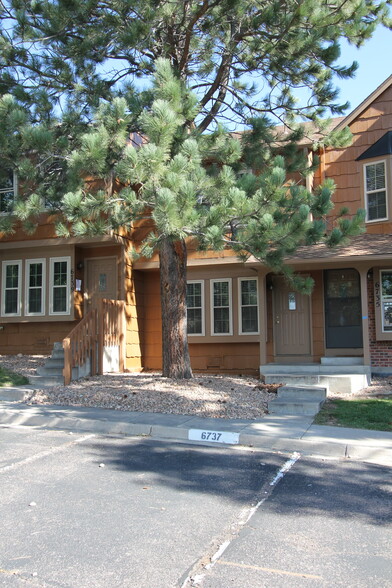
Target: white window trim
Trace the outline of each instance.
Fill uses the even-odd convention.
[[[220,279],[214,279],[210,281],[211,286],[210,289],[210,297],[211,319],[211,335],[216,337],[223,336],[229,336],[233,335],[233,327],[232,304],[232,278],[222,278]],[[220,282],[228,282],[229,286],[229,332],[223,333],[215,333],[214,330],[214,284]]]
[[[238,315],[239,335],[258,335],[260,332],[260,322],[259,299],[259,286],[257,277],[243,277],[238,279]],[[242,307],[243,309],[242,300],[241,283],[245,281],[252,281],[256,282],[257,304],[255,305],[248,305],[250,306],[256,306],[257,310],[257,317],[258,327],[257,331],[251,332],[243,332],[242,327]],[[249,307],[246,304],[244,307]]]
[[[17,175],[15,171],[13,171],[13,185],[12,189],[13,193],[13,202],[14,200],[14,203],[18,193],[18,180]],[[12,190],[5,188],[1,188],[0,186],[0,194],[8,192]],[[9,213],[5,211],[0,211],[0,215],[5,215]],[[9,316],[11,315],[6,315]]]
[[[44,316],[46,308],[46,258],[39,258],[37,259],[27,259],[25,263],[25,316]],[[29,276],[30,266],[36,263],[42,263],[42,288],[41,286],[42,294],[42,311],[38,313],[28,312],[29,290],[30,290],[29,283]]]
[[[365,208],[366,210],[366,222],[369,223],[381,222],[389,219],[389,215],[388,204],[388,191],[387,168],[387,164],[386,160],[379,160],[373,162],[365,163],[363,167],[364,179]],[[366,169],[370,166],[379,164],[380,163],[384,163],[385,190],[386,210],[386,217],[382,218],[372,219],[370,220],[368,217],[368,212],[369,208],[368,203],[368,194],[371,194],[382,191],[380,190],[373,190],[369,192],[367,190],[367,182]]]
[[[204,291],[205,293],[204,284],[204,280],[189,280],[188,279],[187,284],[197,283],[201,284],[201,311],[202,329],[201,333],[188,333],[188,337],[203,336],[205,336],[205,302]],[[197,307],[192,307],[195,308],[199,308]]]
[[[1,315],[4,317],[20,317],[22,308],[21,294],[22,290],[22,260],[8,260],[2,262],[2,280],[1,303]],[[17,313],[5,313],[5,303],[6,281],[6,268],[11,265],[17,265],[19,269],[18,270],[18,278],[17,301],[17,305],[18,309],[19,309]]]
[[[64,316],[70,314],[71,306],[70,302],[71,288],[71,256],[66,256],[64,257],[54,257],[49,259],[50,264],[49,279],[49,288],[50,292],[49,297],[49,316]],[[66,297],[66,304],[67,304],[65,312],[57,312],[53,311],[53,303],[54,299],[53,295],[54,287],[53,281],[54,273],[54,264],[57,262],[63,262],[63,261],[67,262],[67,274]]]

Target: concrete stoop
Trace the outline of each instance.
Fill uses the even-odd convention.
[[[268,364],[260,367],[260,375],[265,378],[265,383],[282,383],[282,385],[309,386],[317,385],[327,388],[327,393],[351,394],[369,385],[371,380],[370,366],[366,366],[358,364],[358,358],[322,358],[321,364]]]
[[[271,400],[268,404],[268,410],[270,414],[285,415],[300,415],[313,416],[318,413],[327,396],[327,388],[319,386],[290,386],[286,385],[278,388],[276,399]]]
[[[362,364],[362,358],[321,358],[320,364],[268,364],[260,367],[260,373],[266,383],[283,384],[278,390],[277,397],[269,403],[269,412],[275,414],[308,415],[316,415],[329,393],[351,394],[369,385],[371,380],[370,367]]]

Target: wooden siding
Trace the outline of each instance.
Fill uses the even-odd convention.
[[[347,206],[353,215],[358,208],[365,208],[363,188],[363,161],[355,161],[361,154],[383,136],[386,132],[392,128],[392,87],[389,87],[367,108],[350,124],[350,129],[353,135],[353,140],[350,146],[340,149],[327,149],[325,155],[321,155],[322,163],[325,167],[325,177],[333,178],[337,186],[334,198],[336,209],[331,214],[332,218],[342,206]],[[367,231],[371,233],[388,233],[392,231],[392,220],[385,222],[367,223]],[[321,179],[320,174],[316,174],[317,180]],[[390,220],[392,211],[390,209]]]

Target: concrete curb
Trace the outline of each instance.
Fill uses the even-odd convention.
[[[0,402],[0,427],[30,427],[95,433],[105,435],[117,435],[138,436],[197,445],[224,446],[224,444],[189,440],[189,429],[239,433],[239,445],[270,451],[286,453],[297,451],[308,456],[315,456],[333,459],[349,459],[368,462],[392,467],[392,433],[314,425],[310,417],[268,416],[259,421],[235,420],[205,418],[182,415],[130,412],[96,408],[35,405],[30,406],[19,402]]]

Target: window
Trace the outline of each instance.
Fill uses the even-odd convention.
[[[187,284],[187,331],[189,335],[204,335],[204,281],[189,281]]]
[[[16,195],[16,186],[17,188],[16,176],[13,171],[9,170],[0,174],[0,213],[5,213],[9,212],[12,208],[13,203]]]
[[[18,261],[5,261],[2,265],[2,316],[21,316],[21,273],[22,263],[19,259]]]
[[[211,280],[211,295],[212,317],[212,326],[211,330],[213,335],[232,335],[232,302],[231,279]]]
[[[30,316],[43,315],[45,312],[45,260],[43,259],[26,260],[26,299],[25,297],[26,315]]]
[[[240,334],[258,334],[259,330],[258,307],[258,285],[257,278],[239,278],[239,328]]]
[[[364,169],[365,175],[365,189],[366,199],[367,221],[373,221],[384,220],[388,218],[387,205],[387,193],[386,170],[385,161],[378,162],[365,165]]]
[[[380,272],[381,276],[381,303],[382,325],[382,332],[392,332],[392,270],[383,270]]]
[[[70,310],[70,257],[62,257],[60,258],[50,258],[50,298],[49,313],[50,315],[63,314],[69,314]]]

